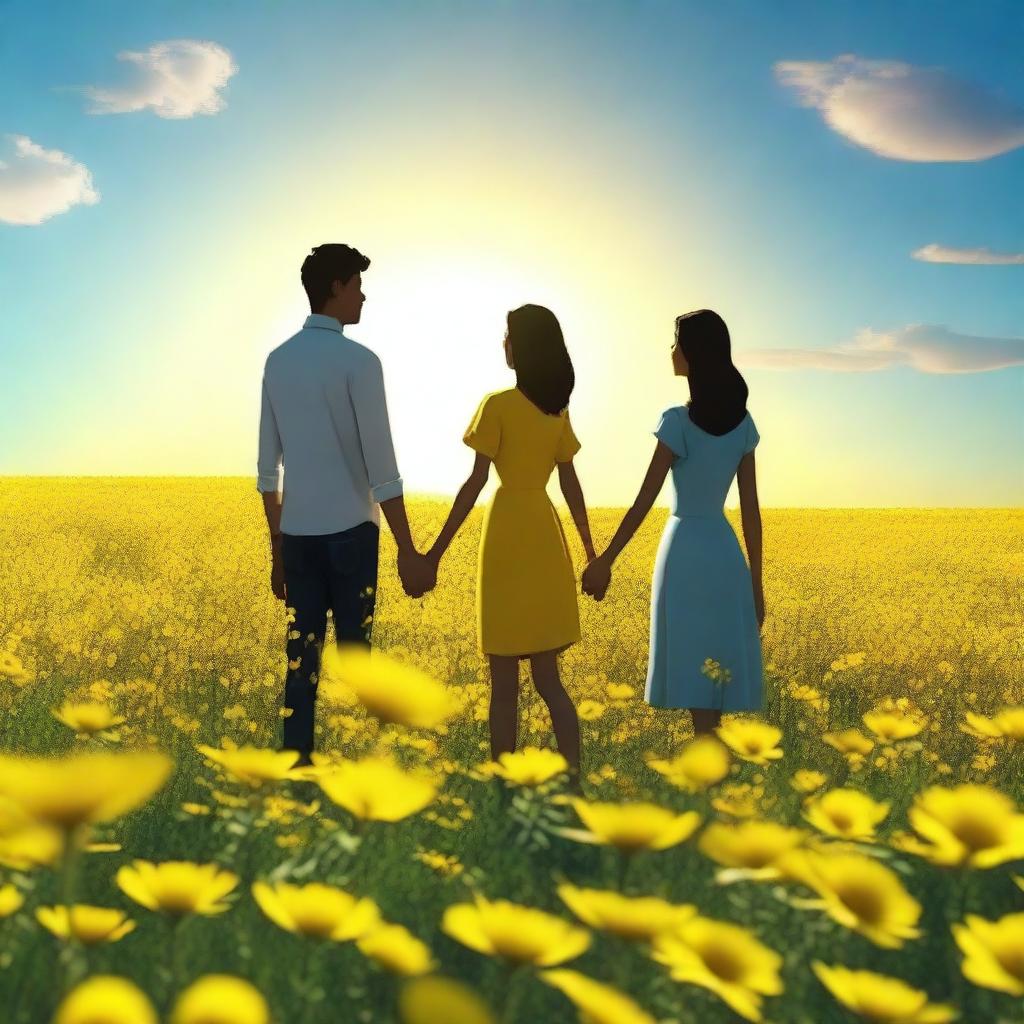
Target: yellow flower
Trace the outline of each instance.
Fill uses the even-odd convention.
[[[781,994],[783,986],[779,971],[783,962],[782,957],[764,945],[748,930],[737,925],[698,916],[672,932],[660,934],[654,941],[654,959],[668,966],[673,979],[705,987],[719,996],[739,1015],[750,1021],[761,1021],[762,996]]]
[[[856,727],[840,731],[822,734],[822,740],[846,756],[853,756],[864,757],[874,748],[874,741],[863,735]]]
[[[197,914],[209,916],[218,914],[230,909],[230,904],[223,902],[223,898],[235,888],[239,877],[214,865],[179,861],[169,861],[157,864],[143,860],[135,860],[131,866],[124,865],[117,871],[116,880],[121,890],[133,900],[148,909],[174,915]]]
[[[540,910],[519,905],[506,900],[489,901],[477,894],[474,902],[451,905],[444,911],[441,927],[444,932],[464,945],[486,955],[503,959],[515,964],[529,964],[537,966],[553,966],[581,955],[590,945],[590,933],[560,918]]]
[[[8,883],[0,887],[0,918],[5,918],[11,916],[19,910],[24,902],[24,898],[18,889],[12,884]]]
[[[1006,738],[1016,740],[1024,739],[1024,706],[1003,707],[994,717],[990,718],[971,712],[966,713],[967,724],[959,725],[962,731],[980,738]]]
[[[33,673],[23,665],[21,659],[10,651],[0,650],[0,676],[7,678],[9,682],[20,688],[34,679]]]
[[[711,736],[701,735],[690,741],[677,756],[669,760],[653,758],[646,759],[648,766],[658,772],[675,785],[690,792],[701,791],[721,781],[729,773],[730,761],[728,750],[720,741]]]
[[[496,761],[484,767],[489,774],[498,776],[515,785],[530,786],[538,786],[567,771],[568,763],[562,754],[547,748],[527,747],[517,752],[503,752]]]
[[[567,882],[557,887],[559,897],[583,923],[600,930],[614,934],[631,941],[648,942],[657,934],[670,928],[696,915],[696,908],[690,904],[674,905],[655,897],[627,897],[616,891],[579,888]]]
[[[312,883],[301,886],[278,882],[272,886],[262,882],[255,882],[252,887],[253,896],[265,915],[282,929],[311,938],[340,942],[357,939],[382,923],[377,904],[369,898],[357,898],[340,889],[319,883]]]
[[[921,732],[927,722],[919,715],[912,716],[892,711],[875,709],[862,715],[862,719],[867,727],[872,731],[879,740],[889,743],[914,736]]]
[[[438,851],[420,849],[412,855],[422,863],[444,877],[454,877],[463,872],[464,867],[455,855],[448,855]]]
[[[358,761],[342,760],[319,777],[318,782],[327,797],[359,819],[395,822],[418,812],[435,800],[440,782],[431,774],[403,770],[390,756],[371,755]]]
[[[784,853],[799,846],[807,835],[802,829],[788,827],[774,822],[753,820],[735,824],[711,823],[700,836],[697,846],[706,856],[727,868],[716,873],[716,880],[722,884],[744,879],[767,880],[780,878],[780,873],[773,863]]]
[[[115,716],[109,706],[104,703],[93,701],[83,701],[79,702],[67,701],[59,709],[55,709],[51,712],[57,719],[79,734],[90,736],[111,728],[126,721],[123,716]]]
[[[88,823],[112,820],[145,803],[165,782],[172,768],[172,761],[165,755],[155,751],[82,753],[60,758],[16,757],[7,755],[0,757],[0,794],[8,797],[39,823],[67,829]]]
[[[394,974],[404,976],[415,976],[428,973],[436,967],[430,948],[400,924],[386,924],[357,939],[356,944],[362,953],[377,962],[380,966]]]
[[[829,966],[820,961],[814,961],[811,966],[815,974],[841,1004],[872,1024],[944,1024],[957,1018],[958,1012],[951,1004],[929,1004],[927,994],[908,985],[902,980],[864,970],[851,970],[842,966]]]
[[[1016,912],[993,921],[968,913],[964,924],[956,923],[951,926],[956,941],[965,956],[962,966],[963,975],[976,985],[1024,997],[1024,912]]]
[[[135,928],[135,922],[127,918],[122,910],[78,904],[72,906],[70,916],[66,906],[39,907],[36,911],[36,918],[42,926],[59,938],[67,940],[72,937],[85,945],[117,941]]]
[[[96,975],[82,982],[62,1000],[52,1024],[158,1024],[157,1012],[143,992],[128,980],[114,976]]]
[[[249,981],[229,975],[213,974],[201,977],[186,989],[177,1000],[171,1018],[171,1024],[270,1024],[270,1010],[265,998]]]
[[[1010,797],[987,786],[967,783],[950,788],[934,786],[917,795],[908,815],[912,828],[927,842],[920,842],[911,837],[905,837],[897,844],[900,849],[920,855],[939,865],[989,868],[1024,856],[1024,815],[1017,812],[1014,802]]]
[[[669,848],[689,838],[699,826],[701,820],[698,812],[690,811],[679,814],[665,808],[646,802],[620,803],[591,803],[580,798],[574,798],[570,801],[588,831],[571,829],[563,830],[568,837],[583,842],[614,846],[624,852],[631,853],[641,850],[660,850]]]
[[[608,683],[606,686],[606,693],[609,699],[613,701],[628,701],[634,698],[634,691],[632,686],[628,684]]]
[[[294,766],[299,757],[298,751],[281,751],[250,746],[223,749],[197,744],[198,751],[221,768],[233,779],[255,789],[277,781],[301,779],[302,775]]]
[[[877,802],[864,792],[850,788],[836,788],[826,792],[809,802],[803,814],[804,819],[825,834],[852,841],[874,842],[876,826],[888,815],[890,804]]]
[[[600,702],[590,699],[585,699],[578,704],[577,709],[577,713],[581,720],[592,721],[599,719],[606,711],[606,706]]]
[[[65,848],[64,835],[61,830],[50,825],[27,824],[18,827],[0,831],[0,864],[18,870],[29,870],[36,867],[54,865],[63,855]]]
[[[740,719],[734,718],[717,727],[716,732],[723,742],[739,757],[743,760],[763,765],[783,757],[783,750],[777,746],[782,736],[781,729],[756,719]]]
[[[369,714],[382,722],[416,728],[436,729],[444,724],[456,710],[456,705],[445,686],[421,670],[383,654],[378,650],[368,650],[360,645],[346,644],[340,648],[327,646],[322,655],[322,677],[329,700],[337,689],[353,693]]]
[[[811,793],[819,789],[827,783],[829,777],[820,771],[808,769],[800,769],[793,773],[789,784],[800,793]]]
[[[906,890],[895,872],[875,859],[856,852],[820,852],[802,849],[785,854],[777,863],[784,878],[802,883],[816,892],[820,898],[792,901],[799,906],[822,910],[843,926],[857,932],[883,948],[901,948],[906,940],[919,937],[921,933],[916,927],[921,914],[921,905]]]
[[[643,1010],[631,999],[617,989],[597,981],[573,970],[561,968],[541,971],[539,977],[548,984],[562,991],[580,1010],[580,1020],[586,1024],[656,1024],[655,1019]]]
[[[399,995],[399,1010],[403,1024],[496,1024],[496,1019],[482,999],[464,984],[441,976],[429,975],[413,979],[402,988]]]

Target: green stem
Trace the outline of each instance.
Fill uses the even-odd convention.
[[[312,997],[312,991],[315,974],[315,968],[318,962],[322,947],[321,942],[315,942],[312,949],[306,957],[301,977],[301,997],[303,1001],[302,1024],[310,1024],[314,1019],[314,1001]]]
[[[506,994],[500,1018],[501,1024],[516,1024],[516,1011],[522,995],[522,985],[517,983],[521,974],[525,970],[525,965],[518,965],[514,967],[506,967]]]
[[[629,851],[620,851],[620,857],[618,887],[618,891],[625,896],[626,893],[626,885],[628,877],[634,861],[634,853]]]
[[[62,859],[59,886],[60,900],[68,915],[69,925],[69,934],[67,940],[62,943],[58,950],[56,968],[56,993],[58,1004],[66,995],[72,980],[71,964],[77,951],[77,942],[70,927],[71,909],[74,904],[74,894],[80,833],[80,826],[72,826],[64,829],[64,850]]]

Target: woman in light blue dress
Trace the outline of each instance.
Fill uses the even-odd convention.
[[[677,318],[672,360],[675,374],[689,377],[690,402],[664,410],[654,433],[658,441],[643,484],[607,549],[589,564],[583,576],[583,590],[600,601],[610,581],[612,564],[646,517],[670,469],[674,487],[673,511],[667,520],[655,560],[651,601],[651,635],[645,698],[655,708],[689,708],[696,733],[713,732],[724,711],[753,711],[762,708],[763,668],[760,631],[764,618],[761,560],[762,529],[756,488],[754,451],[760,436],[746,407],[747,385],[731,360],[729,332],[723,320],[711,310],[699,310]],[[742,526],[750,563],[749,569],[735,533],[724,514],[724,502],[734,476],[738,481]]]

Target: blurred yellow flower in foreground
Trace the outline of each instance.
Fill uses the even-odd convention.
[[[96,975],[84,981],[68,994],[61,1003],[53,1020],[53,1024],[158,1024],[157,1013],[146,995],[130,981],[119,977],[106,975]]]
[[[8,917],[15,913],[20,909],[24,902],[24,898],[20,891],[12,884],[8,883],[0,887],[0,918]]]
[[[8,797],[39,823],[67,829],[88,823],[113,820],[143,804],[164,784],[173,766],[169,757],[157,751],[95,752],[75,754],[62,758],[18,757],[7,755],[0,757],[0,794]]]
[[[583,923],[599,930],[611,933],[631,941],[648,942],[656,935],[696,915],[696,908],[689,904],[674,905],[655,897],[627,897],[616,891],[579,888],[567,882],[557,887],[559,897]]]
[[[1010,706],[1002,708],[995,716],[990,718],[971,712],[966,713],[967,724],[961,724],[960,729],[968,734],[983,738],[1006,738],[1016,740],[1024,740],[1024,706]]]
[[[492,902],[477,895],[474,902],[451,905],[444,911],[441,927],[444,932],[464,945],[481,953],[513,963],[540,966],[553,966],[581,955],[591,945],[590,933],[571,923],[543,911],[500,899]]]
[[[125,717],[115,715],[107,704],[95,701],[66,701],[61,707],[52,711],[54,717],[80,735],[89,736],[102,732],[124,722]]]
[[[565,829],[564,833],[567,837],[580,841],[614,846],[625,852],[666,849],[688,839],[701,823],[700,815],[693,810],[678,814],[668,809],[646,802],[620,803],[592,803],[580,798],[574,798],[570,801],[588,831]]]
[[[254,788],[284,780],[302,779],[302,774],[294,766],[299,757],[298,751],[284,751],[248,746],[233,748],[216,748],[199,744],[197,750],[220,767],[233,779]]]
[[[952,1005],[928,1003],[927,994],[910,986],[902,980],[865,970],[851,970],[840,965],[829,966],[820,961],[814,961],[811,966],[820,981],[844,1007],[873,1024],[944,1024],[957,1018],[959,1013]]]
[[[415,728],[435,729],[443,725],[458,708],[447,688],[431,676],[409,664],[396,660],[375,649],[371,651],[360,645],[347,644],[340,647],[328,645],[323,651],[321,679],[325,698],[330,701],[350,691],[370,714],[381,722]]]
[[[924,857],[941,866],[966,866],[983,869],[1024,857],[1024,816],[1017,811],[1014,801],[1008,796],[987,786],[967,783],[951,788],[933,786],[917,795],[908,813],[911,825],[925,843],[908,836],[892,844],[901,849]]]
[[[734,718],[717,727],[716,732],[721,739],[737,756],[746,761],[763,765],[783,757],[783,750],[777,746],[782,737],[781,729],[756,719],[740,719]]]
[[[730,766],[730,756],[724,744],[712,736],[698,736],[687,744],[677,756],[671,759],[646,758],[646,764],[673,784],[689,792],[701,791],[721,781],[728,774]]]
[[[793,900],[795,905],[824,911],[840,924],[866,937],[880,947],[892,949],[903,947],[905,940],[918,938],[921,934],[916,926],[922,911],[920,903],[909,894],[895,872],[874,858],[855,852],[823,853],[801,848],[785,855],[776,863],[785,879],[801,883],[818,893],[819,898]]]
[[[549,781],[556,776],[568,770],[568,763],[563,755],[549,748],[528,747],[516,752],[502,752],[496,762],[488,762],[477,768],[485,774],[502,778],[511,784],[525,786],[537,786]]]
[[[811,793],[819,789],[827,783],[829,777],[820,771],[808,769],[800,769],[794,772],[790,780],[790,785],[800,793]]]
[[[542,971],[539,977],[550,985],[560,990],[576,1005],[580,1012],[580,1020],[587,1024],[656,1024],[655,1018],[640,1008],[631,998],[612,986],[599,982],[573,970],[561,968]]]
[[[782,957],[764,945],[748,930],[738,925],[698,916],[671,932],[660,934],[654,941],[653,958],[668,966],[672,979],[705,987],[720,997],[739,1015],[750,1021],[761,1021],[762,996],[780,994],[784,988],[779,972],[783,962]]]
[[[889,814],[890,803],[877,802],[864,792],[851,788],[837,788],[828,791],[809,801],[802,816],[818,830],[826,834],[850,841],[874,842],[876,826]]]
[[[32,672],[25,667],[20,658],[10,651],[0,649],[0,677],[6,678],[10,682],[19,688],[32,681],[34,677]]]
[[[955,940],[965,956],[962,966],[963,975],[976,985],[1020,997],[1024,995],[1024,912],[1016,912],[993,921],[968,913],[963,924],[957,923],[951,925]]]
[[[780,873],[773,863],[785,853],[799,846],[808,835],[804,830],[769,821],[751,820],[734,824],[712,822],[699,837],[698,847],[705,855],[726,868],[716,873],[716,880],[721,884],[742,880],[768,880],[780,878]]]
[[[496,1024],[497,1020],[483,1000],[464,984],[442,976],[430,975],[413,979],[404,986],[399,994],[399,1011],[403,1024]]]
[[[201,977],[186,989],[177,1000],[171,1018],[171,1024],[270,1024],[271,1017],[269,1007],[263,995],[247,980],[229,975],[212,974]]]
[[[850,728],[842,731],[824,733],[821,737],[824,742],[833,747],[849,759],[855,761],[863,759],[874,748],[874,741],[863,735],[857,728]]]
[[[372,930],[355,941],[360,951],[391,973],[402,976],[415,976],[428,973],[437,966],[427,945],[399,924],[386,924]]]
[[[301,886],[278,882],[272,885],[257,881],[252,887],[253,896],[265,915],[282,929],[310,938],[340,942],[357,939],[383,923],[376,903],[368,898],[358,898],[340,889],[320,883],[311,883]]]
[[[39,907],[36,911],[36,918],[42,926],[59,938],[67,940],[72,937],[85,945],[117,941],[135,928],[135,924],[122,910],[77,904],[71,907],[70,915],[66,906]]]
[[[137,859],[130,865],[122,866],[117,872],[116,881],[121,890],[137,903],[151,910],[174,915],[198,914],[206,916],[218,914],[230,909],[230,904],[221,900],[237,886],[238,876],[222,869],[217,864],[199,864],[181,861],[170,861],[157,864]]]
[[[876,709],[862,715],[862,720],[871,732],[880,740],[887,743],[909,738],[920,733],[927,723],[921,715],[912,715],[893,710]]]
[[[404,770],[390,756],[372,755],[357,761],[344,759],[328,768],[317,780],[324,794],[359,819],[395,822],[418,812],[431,803],[437,795],[440,781],[431,774]]]

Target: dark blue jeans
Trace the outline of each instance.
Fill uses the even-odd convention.
[[[348,530],[322,535],[282,535],[282,557],[286,590],[286,605],[295,609],[295,621],[288,624],[289,636],[286,645],[289,664],[285,685],[284,704],[292,713],[283,719],[283,748],[310,754],[314,744],[315,703],[322,648],[325,640],[328,608],[332,613],[337,643],[357,643],[370,646],[377,579],[379,543],[379,527],[370,520]]]

